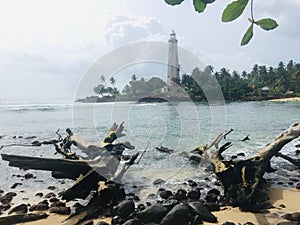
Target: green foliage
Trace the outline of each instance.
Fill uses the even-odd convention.
[[[281,61],[276,68],[270,67],[268,68],[264,65],[254,65],[250,72],[243,71],[241,75],[235,71],[231,73],[228,69],[224,68],[217,72],[212,73],[212,67],[208,66],[202,71],[197,67],[193,70],[191,75],[184,74],[181,78],[180,83],[181,86],[190,96],[194,101],[205,100],[209,97],[212,98],[216,92],[218,85],[221,89],[225,100],[235,101],[240,100],[262,100],[271,98],[291,96],[296,96],[300,95],[300,64],[295,64],[292,60],[285,66]]]
[[[132,79],[129,83],[128,85],[127,83],[121,92],[128,96],[142,96],[148,94],[157,93],[155,92],[160,92],[163,87],[166,86],[166,83],[158,77],[153,77],[149,80],[148,81],[143,78],[142,78],[138,80],[135,74],[134,76],[133,74]]]
[[[206,4],[210,4],[216,1],[214,0],[200,0],[204,3]]]
[[[202,2],[204,1],[198,0],[193,0],[193,3],[195,11],[196,11],[200,13],[204,11],[206,7],[206,3]]]
[[[95,87],[94,87],[93,91],[97,94],[102,96],[102,97],[106,96],[115,97],[120,94],[119,90],[115,87],[113,87],[107,86],[106,81],[106,79],[104,75],[103,74],[100,78],[101,83],[105,83],[103,84],[99,84]],[[109,82],[114,86],[116,82],[116,79],[114,77],[110,77]]]
[[[243,37],[241,42],[241,46],[248,44],[251,39],[253,36],[253,24],[251,24],[249,28],[247,30]]]
[[[237,0],[227,5],[227,6],[224,10],[222,16],[222,21],[225,22],[229,22],[234,20],[238,18],[243,12],[249,1],[250,0]]]
[[[266,18],[256,21],[255,20],[253,16],[253,1],[255,0],[250,0],[251,2],[251,6],[250,10],[251,14],[251,18],[248,19],[251,24],[247,31],[244,35],[241,42],[241,46],[246,45],[249,43],[253,36],[253,34],[254,24],[267,31],[275,29],[278,25],[276,21],[275,20],[270,18]],[[222,19],[222,22],[229,22],[235,20],[242,15],[245,10],[245,9],[249,2],[249,0],[235,0],[226,6],[226,7],[223,11],[221,19]],[[215,2],[215,0],[193,0],[193,5],[196,12],[202,13],[206,9],[206,5]],[[185,0],[165,0],[166,3],[170,5],[176,5],[180,4]]]
[[[182,4],[181,3],[185,0],[165,0],[166,3],[173,6],[176,5]]]
[[[265,18],[267,19],[262,19],[255,22],[255,24],[256,24],[262,28],[264,30],[268,31],[276,28],[278,25],[276,21],[270,18]]]

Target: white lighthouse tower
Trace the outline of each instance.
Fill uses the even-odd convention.
[[[176,39],[176,35],[174,31],[172,31],[170,35],[169,41],[169,46],[168,63],[167,82],[168,86],[174,86],[173,78],[179,78],[179,68],[178,49],[178,45],[177,47],[178,40]]]

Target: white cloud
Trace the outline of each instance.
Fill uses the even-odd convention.
[[[152,17],[132,17],[128,16],[112,15],[108,20],[106,26],[105,40],[112,46],[115,47],[134,42],[151,40],[152,41],[163,41],[167,40],[167,35],[163,28],[162,22]]]

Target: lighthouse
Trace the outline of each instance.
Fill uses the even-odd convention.
[[[178,51],[178,47],[177,45],[178,41],[176,38],[176,34],[173,30],[170,35],[169,42],[168,62],[167,81],[168,86],[174,86],[174,82],[172,80],[175,78],[179,78],[179,66]]]

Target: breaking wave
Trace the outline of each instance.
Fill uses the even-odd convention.
[[[4,111],[17,112],[36,111],[53,111],[60,110],[72,107],[74,103],[70,102],[1,102],[0,105],[0,110]]]

